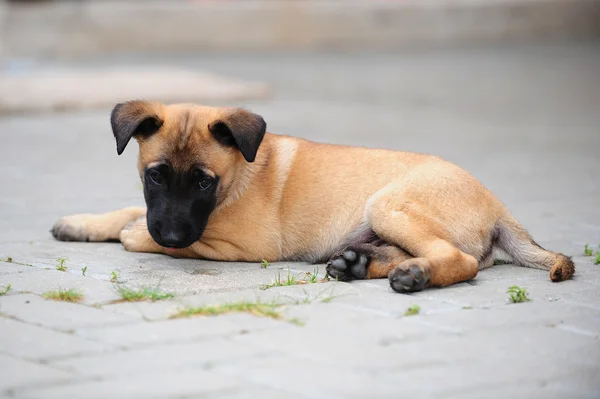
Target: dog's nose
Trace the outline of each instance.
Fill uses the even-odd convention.
[[[162,245],[166,247],[175,248],[180,248],[185,247],[188,240],[188,233],[181,231],[173,230],[171,231],[161,231],[161,237]]]

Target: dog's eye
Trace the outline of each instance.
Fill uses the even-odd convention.
[[[162,177],[160,173],[156,170],[151,170],[148,172],[148,176],[149,176],[151,181],[156,184],[161,184],[162,181]]]
[[[199,183],[199,188],[202,190],[204,190],[210,187],[212,183],[210,179],[206,178],[202,179],[201,179]]]

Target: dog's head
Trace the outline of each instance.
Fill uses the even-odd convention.
[[[243,182],[247,163],[253,163],[266,130],[266,125],[262,117],[240,108],[216,108],[187,104],[164,105],[160,103],[143,101],[131,101],[116,105],[111,114],[111,124],[117,145],[117,153],[121,154],[132,137],[138,141],[140,150],[138,168],[144,187],[144,194],[147,207],[147,223],[150,234],[159,245],[169,248],[184,248],[199,240],[204,231],[210,215],[217,206],[237,195]]]

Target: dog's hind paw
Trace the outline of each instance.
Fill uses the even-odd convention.
[[[422,258],[415,258],[403,262],[390,272],[388,276],[391,288],[397,292],[406,293],[422,291],[428,284],[430,277],[428,262]]]
[[[370,257],[365,253],[357,249],[347,248],[339,255],[332,258],[328,261],[326,269],[329,276],[342,281],[348,281],[358,279],[365,279],[367,276],[367,269],[370,262]]]

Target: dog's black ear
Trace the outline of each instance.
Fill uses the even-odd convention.
[[[244,109],[236,108],[225,112],[221,117],[208,125],[210,131],[218,142],[224,145],[238,148],[247,162],[253,162],[266,131],[266,124],[262,117]]]
[[[111,113],[111,125],[117,146],[117,152],[120,156],[132,137],[143,136],[147,137],[157,132],[164,122],[159,115],[160,108],[160,104],[144,101],[138,100],[117,104]]]

